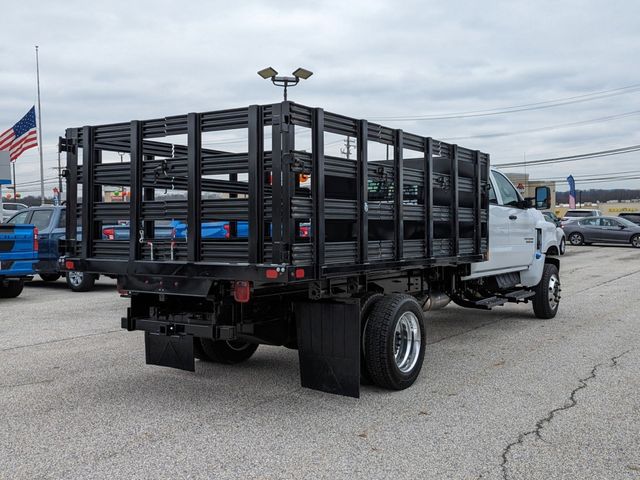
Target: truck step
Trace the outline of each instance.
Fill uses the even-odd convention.
[[[528,299],[535,296],[535,292],[530,290],[517,290],[503,295],[503,297],[507,299],[507,301],[517,303]]]
[[[501,306],[508,302],[507,298],[497,297],[489,297],[475,302],[474,303],[477,308],[490,309],[496,306]]]

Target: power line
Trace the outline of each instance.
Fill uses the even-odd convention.
[[[594,158],[598,158],[615,155],[619,155],[637,151],[640,151],[640,145],[631,145],[633,146],[622,147],[614,149],[586,153],[569,156],[532,160],[527,160],[526,165],[528,166],[545,164],[562,163],[574,161],[583,160]],[[494,165],[503,168],[507,168],[524,166],[525,162],[521,161],[519,162],[515,162],[499,164]]]
[[[465,118],[500,115],[525,111],[543,109],[566,105],[591,101],[634,92],[640,90],[640,84],[634,84],[629,86],[558,99],[499,108],[461,112],[448,114],[442,114],[405,116],[373,117],[372,120],[380,121],[433,120],[460,119]]]
[[[448,141],[455,140],[463,140],[481,138],[493,138],[545,131],[551,131],[563,128],[586,125],[596,123],[602,123],[634,115],[640,114],[640,110],[636,110],[630,112],[585,120],[583,121],[559,124],[531,129],[508,132],[492,133],[468,136],[442,138],[442,140]]]

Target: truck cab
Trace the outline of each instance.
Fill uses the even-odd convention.
[[[543,214],[531,202],[524,199],[506,176],[496,170],[492,169],[490,177],[489,204],[489,249],[486,261],[471,264],[471,274],[463,280],[483,277],[489,275],[500,275],[514,272],[524,286],[533,286],[539,282],[539,267],[545,263],[544,255],[560,252],[555,226],[545,220]]]

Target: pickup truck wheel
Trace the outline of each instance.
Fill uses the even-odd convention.
[[[393,294],[384,297],[376,302],[369,317],[365,333],[365,358],[368,372],[373,382],[379,386],[390,389],[401,390],[409,387],[414,383],[421,370],[424,358],[426,340],[422,308],[415,298],[409,295],[399,294]]]
[[[4,285],[0,282],[0,298],[14,298],[19,296],[23,290],[24,284],[23,280],[13,280],[9,281]]]
[[[582,234],[578,233],[573,233],[569,236],[569,240],[571,244],[575,246],[579,246],[584,244],[584,238]]]
[[[96,280],[96,276],[92,274],[83,272],[73,271],[68,271],[66,274],[66,281],[68,286],[72,291],[77,292],[84,292],[92,290],[94,286]]]
[[[368,372],[366,363],[365,352],[366,347],[365,342],[365,333],[369,316],[376,302],[383,298],[383,294],[376,292],[369,292],[360,298],[360,308],[361,330],[361,357],[360,361],[361,377],[361,383],[366,384],[371,384],[372,382],[371,377]]]
[[[43,281],[48,282],[52,282],[57,280],[62,276],[59,274],[41,274],[43,273],[39,274],[39,275]]]
[[[540,282],[535,288],[535,295],[532,300],[535,317],[542,319],[550,319],[556,316],[560,299],[560,284],[558,268],[555,265],[547,263],[544,266],[543,274]]]
[[[213,362],[228,364],[234,364],[243,362],[247,360],[254,354],[258,347],[258,344],[249,343],[240,341],[229,341],[223,340],[215,341],[211,339],[203,338],[199,338],[202,349],[202,352],[207,359]]]
[[[636,248],[640,248],[640,235],[636,234],[631,239],[631,245]]]

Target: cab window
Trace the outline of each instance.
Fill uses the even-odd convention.
[[[65,228],[66,226],[66,209],[63,209],[60,213],[57,228]]]
[[[40,230],[46,229],[49,225],[50,219],[52,214],[52,210],[34,210],[31,220],[31,223],[37,227]]]
[[[508,179],[498,172],[494,172],[494,176],[496,187],[500,192],[502,199],[502,205],[508,206],[519,207],[521,198],[517,191]]]

